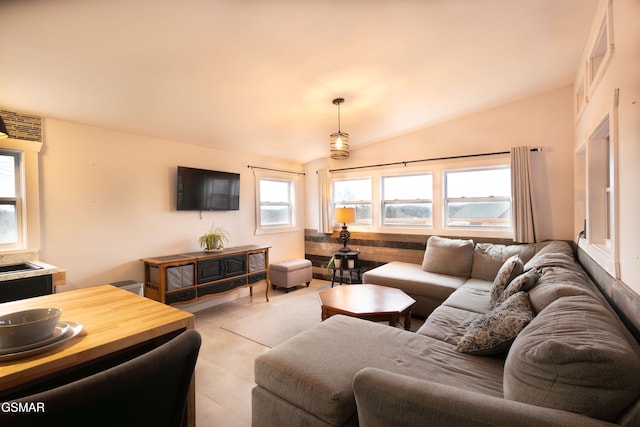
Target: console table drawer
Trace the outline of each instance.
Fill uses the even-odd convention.
[[[181,302],[187,302],[192,300],[196,298],[196,289],[188,289],[188,290],[166,293],[165,296],[165,304],[169,304]]]
[[[268,272],[264,271],[259,273],[254,274],[250,274],[248,277],[248,283],[251,284],[258,282],[262,280],[266,280],[267,278],[267,273]]]
[[[247,277],[243,277],[224,281],[207,285],[203,285],[198,287],[198,297],[201,297],[207,295],[220,293],[232,290],[232,289],[243,286],[247,284]]]

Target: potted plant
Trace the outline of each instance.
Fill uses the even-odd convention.
[[[224,250],[224,244],[228,242],[230,238],[229,234],[224,228],[220,227],[216,227],[213,223],[211,227],[207,233],[203,235],[199,238],[199,242],[202,248],[207,252],[218,252]]]

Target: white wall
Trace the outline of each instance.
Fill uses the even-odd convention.
[[[640,181],[640,94],[640,15],[640,2],[633,0],[614,0],[612,4],[613,53],[603,76],[587,93],[589,99],[580,115],[576,119],[576,134],[575,145],[576,151],[585,144],[597,126],[606,115],[613,112],[613,95],[615,88],[619,89],[617,140],[618,146],[618,184],[619,214],[617,219],[619,226],[619,259],[620,279],[640,294],[640,223],[639,219],[640,203],[638,188]],[[579,218],[585,218],[585,205],[583,200],[585,192],[584,167],[576,175],[576,196],[580,202],[576,204],[576,218],[575,231],[582,230],[582,223],[577,222]],[[609,2],[602,0],[592,28],[589,41],[585,47],[584,59],[588,58],[592,43],[600,27],[601,20]],[[582,67],[578,74],[578,79],[582,72]]]
[[[42,204],[41,209],[42,243],[40,259],[67,271],[67,284],[58,290],[62,291],[123,280],[143,281],[143,265],[140,258],[181,253],[200,250],[197,239],[214,223],[230,231],[231,241],[226,245],[271,244],[271,261],[304,256],[303,226],[296,232],[254,236],[254,210],[255,202],[253,172],[246,165],[302,170],[302,165],[285,161],[151,138],[50,119],[45,120],[45,143],[42,150],[40,171]],[[176,211],[176,169],[179,165],[241,173],[240,211],[218,212],[202,212]],[[300,212],[300,223],[304,215]],[[299,206],[304,207],[304,199]]]
[[[352,150],[350,159],[346,161],[318,161],[307,164],[307,198],[306,227],[316,229],[318,215],[316,170],[321,167],[338,168],[429,158],[492,152],[508,151],[513,146],[542,146],[542,153],[532,153],[532,165],[535,175],[536,201],[541,223],[540,235],[544,239],[573,239],[573,160],[573,100],[572,87],[561,89],[469,115],[413,132],[385,141]],[[471,167],[488,162],[488,158],[457,161],[420,163],[412,168],[449,167]],[[508,156],[503,160],[509,162]]]

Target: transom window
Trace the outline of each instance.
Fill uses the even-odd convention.
[[[446,227],[501,228],[511,228],[511,186],[510,167],[500,167],[479,169],[455,170],[444,171],[444,211]]]
[[[390,176],[384,176],[381,178],[382,188],[382,222],[383,226],[432,226],[432,217],[433,179],[431,172],[425,174]]]
[[[354,179],[337,180],[333,181],[333,201],[334,207],[354,207],[356,210],[356,224],[370,225],[372,222],[372,182],[371,178],[360,178]]]

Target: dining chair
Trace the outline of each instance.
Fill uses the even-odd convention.
[[[177,427],[183,425],[188,393],[201,343],[201,337],[197,331],[189,329],[149,352],[111,368],[62,386],[4,403],[6,410],[0,411],[0,425],[5,426],[98,426],[158,426]]]

